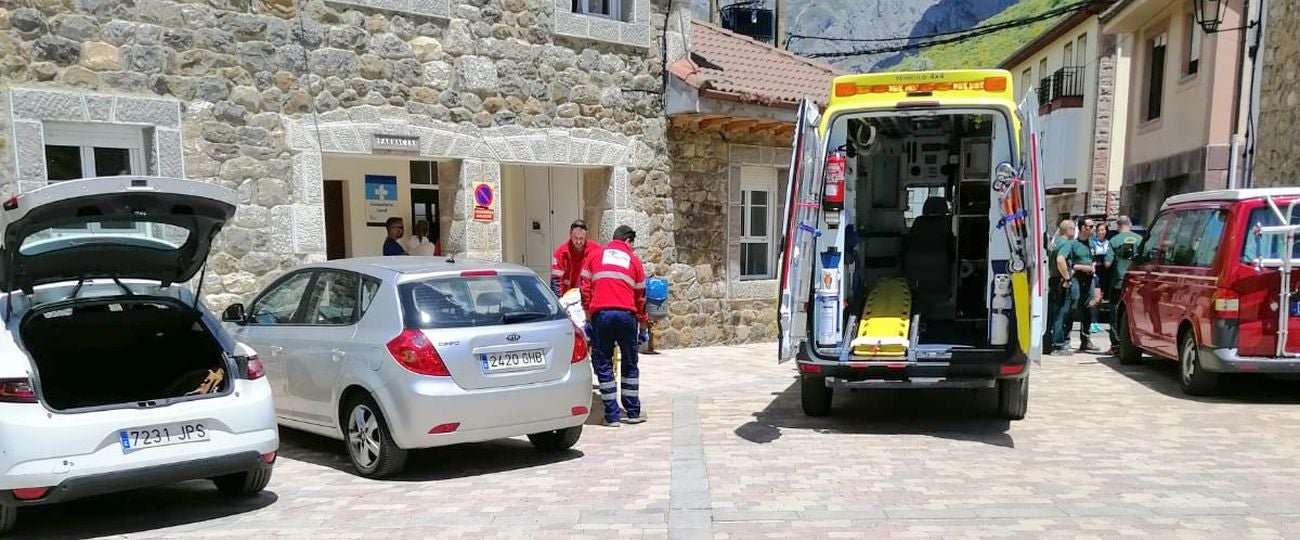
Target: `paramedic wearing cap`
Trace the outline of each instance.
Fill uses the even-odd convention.
[[[586,261],[581,274],[581,289],[583,305],[590,318],[596,337],[592,356],[605,411],[604,426],[619,426],[620,412],[617,389],[614,382],[612,358],[614,347],[618,345],[621,356],[621,402],[626,414],[625,422],[631,424],[645,422],[639,399],[638,342],[641,327],[648,323],[645,293],[646,279],[642,263],[633,252],[631,245],[635,240],[636,234],[630,227],[620,226],[615,230],[612,241],[602,250],[594,252]]]
[[[576,220],[571,224],[569,240],[558,246],[553,254],[551,266],[551,287],[557,297],[562,296],[566,291],[580,287],[580,274],[585,260],[589,254],[600,252],[601,246],[595,242],[587,239],[587,228],[583,220]]]

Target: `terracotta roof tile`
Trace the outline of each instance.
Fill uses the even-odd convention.
[[[833,78],[842,72],[827,64],[804,58],[708,23],[693,20],[691,31],[691,55],[670,65],[670,72],[685,83],[719,97],[729,97],[741,101],[768,105],[783,104],[795,104],[805,96],[824,104],[831,89]]]

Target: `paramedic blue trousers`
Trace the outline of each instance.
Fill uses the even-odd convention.
[[[591,319],[596,338],[592,354],[593,366],[600,384],[600,393],[604,406],[606,423],[620,421],[619,393],[613,375],[613,351],[616,346],[620,348],[621,363],[620,370],[622,407],[630,418],[640,417],[638,354],[637,345],[639,325],[634,312],[615,309],[607,309],[596,312]]]

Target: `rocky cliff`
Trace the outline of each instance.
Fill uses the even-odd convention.
[[[789,34],[849,38],[890,40],[884,42],[855,44],[819,41],[796,38],[791,39],[789,49],[800,54],[852,50],[858,48],[898,45],[909,42],[916,36],[967,29],[1015,4],[1020,0],[795,0],[786,2],[784,16]],[[836,65],[849,71],[860,71],[889,68],[898,64],[904,56],[898,52],[830,60]],[[710,0],[692,0],[693,12],[697,18],[707,19]],[[759,0],[769,8],[774,6],[776,0]],[[733,1],[721,0],[720,5],[730,5]]]

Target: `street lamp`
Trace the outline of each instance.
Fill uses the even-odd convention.
[[[1219,27],[1222,23],[1227,5],[1227,0],[1193,0],[1195,20],[1207,34],[1213,34],[1219,32]]]

